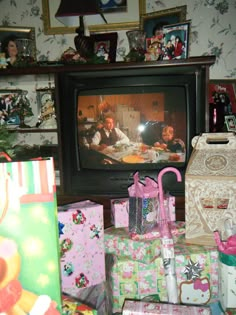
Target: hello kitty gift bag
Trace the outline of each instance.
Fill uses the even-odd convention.
[[[129,233],[140,234],[145,234],[151,231],[153,227],[157,225],[158,213],[158,186],[155,181],[148,177],[145,178],[145,183],[143,184],[139,179],[139,175],[137,171],[133,176],[134,180],[134,184],[128,188],[129,198]]]

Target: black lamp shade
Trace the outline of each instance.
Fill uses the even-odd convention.
[[[100,6],[99,4],[99,0],[61,0],[60,5],[55,15],[55,16],[59,21],[68,26],[72,25],[76,25],[78,22],[78,16],[83,16],[87,15],[100,14],[101,12]]]

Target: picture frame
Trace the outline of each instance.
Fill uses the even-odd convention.
[[[53,88],[47,87],[49,88],[42,88],[36,89],[36,97],[38,108],[38,123],[35,125],[39,128],[44,129],[56,129],[57,127],[56,115],[55,102],[55,89]]]
[[[15,100],[19,98],[23,91],[20,89],[0,89],[0,125],[5,125],[9,128],[16,128],[20,125],[20,120],[18,116],[11,117],[12,109],[14,101]]]
[[[112,33],[91,34],[91,36],[90,36],[94,41],[94,53],[99,57],[103,56],[108,59],[110,63],[114,63],[116,60],[116,56],[117,42],[118,36],[117,32],[110,32]]]
[[[7,39],[12,36],[18,39],[23,39],[30,40],[30,47],[29,49],[30,53],[30,57],[32,57],[34,61],[35,59],[36,61],[36,51],[35,32],[35,28],[33,27],[20,27],[4,26],[0,26],[0,43],[3,48],[2,49],[3,51],[1,52],[4,52],[6,44]]]
[[[234,115],[227,115],[229,116],[225,116],[225,122],[227,129],[227,131],[231,131],[236,132],[236,119]]]
[[[236,79],[215,79],[213,80],[209,80],[208,89],[209,116],[209,132],[219,132],[224,130],[226,122],[224,117],[233,115],[231,114],[236,114]]]
[[[140,15],[145,13],[146,5],[146,0],[138,0],[138,6],[136,1],[131,0],[127,0],[127,12],[104,12],[104,15],[108,23],[106,25],[101,17],[97,15],[86,16],[84,20],[86,25],[91,33],[98,32],[105,32],[110,31],[138,29],[139,27],[139,23]],[[66,34],[71,34],[75,33],[75,29],[79,26],[79,17],[78,20],[78,24],[74,25],[70,27],[66,27],[55,18],[55,13],[56,13],[60,3],[60,0],[48,1],[50,0],[42,0],[42,5],[44,32],[45,35]]]
[[[187,10],[187,5],[182,5],[184,6],[180,6],[168,9],[158,11],[146,14],[141,14],[140,19],[140,26],[142,30],[146,33],[146,37],[149,38],[155,36],[156,36],[155,31],[157,28],[162,29],[164,25],[174,24],[187,21],[186,20]]]
[[[163,59],[188,59],[189,45],[190,21],[186,21],[186,22],[168,25],[163,27],[164,45],[163,43],[164,49],[164,55],[166,55]]]

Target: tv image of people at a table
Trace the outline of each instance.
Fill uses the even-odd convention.
[[[78,102],[78,132],[80,159],[82,163],[87,165],[94,164],[125,164],[175,162],[185,162],[186,122],[185,104],[177,106],[169,106],[164,93],[144,93],[146,94],[132,93],[134,94],[96,95],[90,95],[80,96]]]

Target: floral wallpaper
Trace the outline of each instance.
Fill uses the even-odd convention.
[[[187,5],[187,19],[191,20],[191,24],[189,56],[216,55],[216,64],[210,68],[210,79],[232,79],[236,78],[236,17],[236,0],[164,0],[160,1],[156,0],[146,0],[146,13],[167,9],[182,5]],[[74,34],[58,35],[45,35],[43,31],[43,26],[42,5],[41,0],[0,0],[0,25],[35,27],[36,36],[37,58],[38,61],[47,60],[58,60],[66,49],[70,47],[74,47]],[[128,39],[127,41],[126,31],[118,31],[117,61],[121,61],[125,55],[129,52]]]

